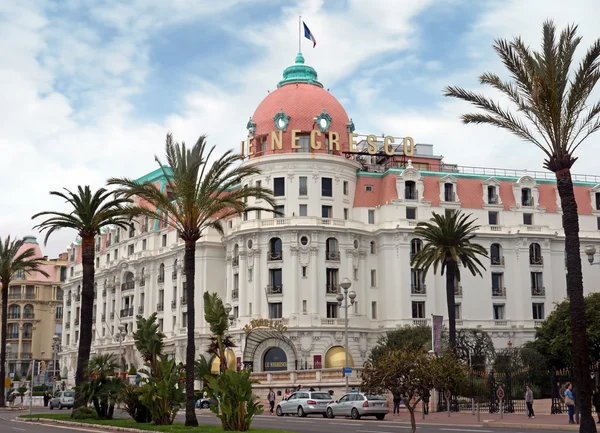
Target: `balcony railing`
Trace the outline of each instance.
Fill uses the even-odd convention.
[[[239,266],[239,256],[235,256],[234,258],[233,256],[232,262],[232,266]]]
[[[172,280],[176,280],[177,278],[177,272],[175,271],[173,272],[172,273]]]
[[[27,293],[26,291],[25,295],[25,299],[29,300],[33,300],[37,298],[37,297],[36,293]]]
[[[126,308],[120,310],[120,316],[121,318],[134,316],[133,315],[133,308]]]
[[[444,195],[444,201],[447,202],[455,202],[456,200],[456,196],[455,192],[447,193],[447,191]]]
[[[543,265],[543,257],[540,257],[530,256],[530,264],[533,265]]]
[[[495,319],[494,322],[495,326],[507,326],[508,324],[507,320],[503,319]]]
[[[135,281],[128,281],[121,284],[121,290],[124,291],[129,290],[133,290],[135,287]]]
[[[94,301],[97,297],[97,293],[94,289],[93,297]]]
[[[462,296],[463,294],[462,285],[460,284],[455,284],[455,290],[454,288],[455,296]]]
[[[406,190],[405,193],[405,199],[408,200],[415,200],[417,199],[417,195],[416,191]]]
[[[23,332],[22,337],[24,339],[32,339],[32,332]]]
[[[268,261],[281,261],[282,259],[282,252],[268,252]]]
[[[139,306],[138,309],[138,314],[141,315],[144,313],[144,306]]]
[[[164,310],[164,303],[160,302],[158,303],[157,304],[157,311],[159,312],[163,312]]]
[[[77,317],[74,322],[75,326],[79,325],[80,321],[79,317],[78,319]]]
[[[69,299],[71,298],[67,299],[66,304],[67,306],[71,306],[71,299]]]
[[[522,206],[527,206],[529,207],[534,206],[534,202],[533,198],[524,198],[522,201]]]
[[[172,301],[171,302],[171,307],[172,309],[176,309],[177,304],[175,300],[174,300]]]
[[[109,317],[112,321],[113,320],[115,315],[115,314],[114,312],[110,312]]]
[[[18,332],[16,333],[8,333],[7,335],[7,339],[19,339],[19,334]]]
[[[70,329],[70,322],[67,322],[65,325],[66,330],[67,329]]]
[[[32,352],[21,352],[20,359],[31,359],[32,357]]]
[[[18,293],[9,293],[8,298],[8,299],[15,300],[21,299],[21,294],[20,292]]]
[[[340,253],[339,251],[335,251],[330,250],[326,251],[326,260],[331,261],[340,261]]]
[[[337,294],[339,291],[339,285],[337,284],[326,284],[326,293],[329,294]]]
[[[299,196],[307,196],[307,191],[308,193],[307,187],[308,186],[299,186]]]
[[[492,290],[492,296],[495,297],[506,297],[506,288],[504,287],[493,287]]]
[[[267,294],[272,295],[278,295],[282,294],[283,289],[283,285],[282,284],[278,284],[276,285],[267,285]]]
[[[504,256],[491,256],[490,260],[491,264],[491,265],[496,266],[504,265],[505,263]]]
[[[140,287],[144,287],[145,285],[145,280],[143,277],[140,281]]]
[[[104,322],[105,322],[106,318],[106,314],[104,313],[102,313],[101,316],[101,321]]]
[[[495,196],[488,197],[488,204],[498,204],[499,200],[499,199],[497,195],[493,195]]]
[[[411,294],[414,295],[425,295],[426,293],[426,285],[424,284],[420,285],[411,285]]]
[[[187,305],[187,298],[185,297],[181,297],[180,300],[181,305]]]
[[[532,287],[531,290],[532,296],[546,296],[545,291],[545,287]]]
[[[113,286],[111,289],[111,293],[114,294],[116,293],[116,287]]]
[[[8,313],[7,316],[8,319],[20,319],[20,313]]]
[[[424,318],[413,318],[413,325],[416,326],[427,326],[428,324],[428,319]]]
[[[159,284],[164,283],[164,275],[159,275],[157,279],[157,280]]]
[[[23,318],[26,319],[35,319],[35,313],[24,313]]]
[[[238,299],[239,297],[239,289],[233,289],[232,292],[232,299]]]
[[[80,301],[81,297],[80,293],[79,295],[78,293],[75,297],[75,301],[78,302]]]
[[[103,289],[102,292],[102,296],[105,297],[106,297],[107,292],[106,289]]]

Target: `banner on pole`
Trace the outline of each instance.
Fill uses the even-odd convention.
[[[432,348],[436,355],[442,355],[442,336],[443,320],[443,316],[432,315]]]

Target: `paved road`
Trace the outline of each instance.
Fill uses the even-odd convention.
[[[346,433],[406,433],[411,428],[408,424],[364,418],[357,421],[343,418],[325,419],[320,416],[310,416],[306,418],[282,417],[263,415],[256,418],[252,424],[253,428],[276,429],[281,429],[301,433],[330,433],[337,430]],[[1,412],[0,417],[0,433],[65,433],[65,426],[55,427],[51,425],[41,425],[15,422],[11,419],[28,412]],[[525,433],[524,429],[497,429],[481,427],[472,427],[452,425],[420,425],[417,419],[417,431],[425,433]],[[217,425],[221,422],[213,415],[204,411],[200,411],[197,413],[200,424],[209,425]],[[97,432],[102,430],[77,427],[66,431],[87,432]],[[177,417],[178,422],[184,422],[184,414],[180,413]],[[555,433],[555,431],[536,430],[536,433]],[[34,413],[49,413],[49,410],[39,409]],[[408,422],[408,417],[401,419]]]

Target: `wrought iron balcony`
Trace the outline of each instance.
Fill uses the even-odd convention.
[[[113,320],[115,315],[115,314],[114,312],[110,312],[109,317],[112,321]]]
[[[67,306],[71,306],[71,299],[69,299],[71,298],[67,299],[66,304]]]
[[[8,319],[19,319],[21,318],[20,313],[8,313],[7,316]]]
[[[522,202],[522,206],[525,206],[530,207],[534,206],[534,202],[533,198],[523,198]]]
[[[462,289],[462,285],[456,283],[454,291],[456,297],[457,296],[462,296],[463,292]]]
[[[410,190],[405,190],[405,199],[408,200],[417,200],[417,195],[416,191]]]
[[[495,297],[506,297],[506,288],[504,287],[492,287],[492,296]]]
[[[22,339],[32,339],[32,332],[23,332],[22,337]]]
[[[172,280],[176,280],[177,278],[177,273],[178,272],[174,271],[172,273]]]
[[[123,318],[133,316],[133,308],[126,308],[120,310],[120,317]]]
[[[133,290],[135,287],[135,282],[133,281],[128,281],[121,284],[121,290],[124,291],[129,290]]]
[[[232,299],[238,299],[239,297],[239,289],[233,289],[232,292]]]
[[[80,302],[81,298],[81,296],[82,295],[78,294],[75,296],[75,301],[78,302]]]
[[[232,266],[239,266],[239,256],[235,256],[234,258],[233,256],[232,262]]]
[[[111,289],[111,293],[114,294],[116,293],[116,288],[113,286]]]
[[[140,287],[144,287],[145,285],[145,280],[143,277],[140,281]]]
[[[25,299],[29,300],[33,300],[37,298],[37,294],[34,292],[26,292],[25,295]]]
[[[326,284],[326,293],[329,294],[337,294],[339,291],[339,285],[337,284]]]
[[[281,251],[277,252],[278,251],[273,252],[269,251],[271,252],[268,252],[268,261],[281,261],[282,259],[282,253]]]
[[[32,357],[32,352],[21,352],[20,359],[31,359]]]
[[[144,306],[139,306],[138,309],[138,314],[141,315],[144,313]]]
[[[70,322],[67,322],[65,325],[66,330],[67,329],[70,329]]]
[[[299,186],[299,195],[302,196],[307,196],[308,194],[308,190],[307,186]]]
[[[326,251],[326,260],[329,261],[340,261],[340,253],[339,251],[335,251],[330,250]]]
[[[33,313],[24,313],[23,318],[26,319],[35,319],[35,314]]]
[[[426,285],[424,284],[412,284],[411,287],[411,294],[414,295],[425,295],[426,293]]]
[[[106,318],[106,314],[104,312],[101,316],[101,321],[104,322],[105,322]]]
[[[283,289],[283,285],[282,284],[278,284],[276,285],[267,285],[267,293],[270,295],[278,295],[282,294]]]
[[[505,264],[504,256],[491,256],[490,259],[491,265],[496,266],[500,266]]]
[[[532,286],[531,291],[532,296],[546,296],[545,289],[545,287],[533,287]]]
[[[8,298],[9,299],[13,300],[17,300],[21,299],[21,292],[17,293],[11,292],[13,293],[9,293]]]
[[[157,302],[157,311],[159,312],[163,312],[164,310],[164,304],[163,302],[159,302],[158,304]]]
[[[107,292],[106,289],[103,289],[102,292],[102,296],[105,297],[106,297]]]
[[[158,276],[157,280],[159,284],[164,283],[164,275],[158,275]]]
[[[488,197],[488,204],[497,204],[499,203],[499,199],[497,195],[493,195],[495,196]]]
[[[180,299],[181,306],[182,305],[187,305],[187,298],[186,296],[182,296]]]
[[[78,319],[77,317],[74,322],[74,323],[76,326],[79,325],[80,321],[79,317]]]
[[[7,339],[19,339],[19,335],[18,331],[17,333],[12,332],[14,333],[8,333],[7,335]]]
[[[543,265],[543,257],[539,256],[541,257],[530,256],[530,264],[533,265]]]
[[[447,202],[455,202],[456,200],[456,193],[454,192],[449,193],[445,192],[444,197],[444,201]]]
[[[172,301],[171,302],[171,307],[172,309],[176,309],[177,304],[175,300],[174,300]]]

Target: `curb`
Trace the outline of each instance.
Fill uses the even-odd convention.
[[[491,421],[484,421],[483,425],[487,427],[496,428],[526,429],[529,430],[544,430],[567,431],[579,431],[579,426],[567,425],[559,425],[535,424],[525,423],[527,424],[514,423],[510,423]]]
[[[133,433],[148,432],[149,430],[138,429],[114,426],[98,424],[89,423],[73,422],[60,420],[56,420],[45,418],[16,418],[12,421],[18,422],[39,424],[37,425],[53,424],[69,426],[80,427],[94,428],[112,431],[132,432]]]

